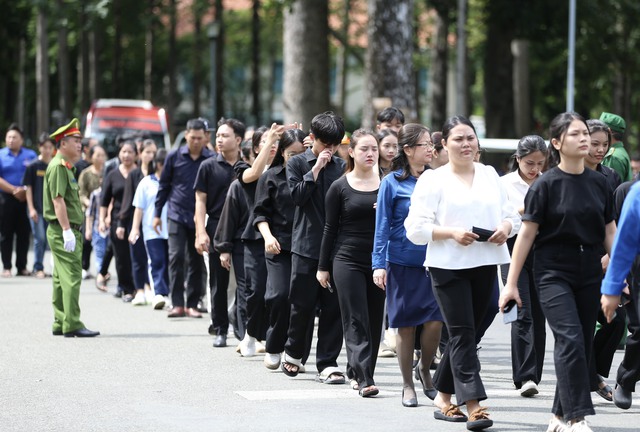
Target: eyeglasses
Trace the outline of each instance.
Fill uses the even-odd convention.
[[[418,143],[414,146],[419,147],[433,148],[434,146],[432,142],[427,142],[423,143]]]

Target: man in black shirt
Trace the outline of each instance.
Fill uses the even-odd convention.
[[[234,119],[228,119],[220,121],[216,136],[216,144],[219,152],[202,164],[198,171],[194,186],[196,199],[195,211],[196,223],[196,248],[199,253],[208,252],[209,262],[209,283],[211,295],[211,324],[209,332],[216,336],[213,347],[225,347],[229,323],[227,308],[227,292],[229,280],[229,272],[221,266],[219,253],[213,248],[213,241],[227,192],[231,183],[235,179],[234,164],[239,163],[245,163],[240,160],[240,146],[245,128],[244,124]],[[205,214],[210,217],[205,225]]]
[[[197,306],[203,287],[203,261],[195,247],[195,225],[194,221],[195,203],[193,187],[199,167],[211,154],[206,145],[205,125],[201,120],[194,119],[187,121],[186,134],[187,145],[168,153],[159,183],[159,188],[155,204],[155,215],[152,227],[160,233],[162,208],[167,203],[167,210],[169,241],[169,279],[172,301],[172,308],[168,313],[168,318],[188,316],[194,318],[202,318]],[[186,309],[184,294],[185,290],[184,281],[185,261],[187,265],[187,290]],[[185,248],[189,257],[185,260]]]
[[[26,192],[27,204],[32,233],[34,238],[34,256],[33,273],[37,278],[41,279],[45,277],[43,262],[44,253],[47,246],[46,232],[47,224],[43,216],[43,189],[44,177],[48,165],[53,157],[56,147],[54,142],[47,133],[43,133],[39,141],[39,150],[40,154],[37,160],[30,163],[26,168],[22,182],[27,189]]]
[[[287,178],[293,200],[296,205],[293,225],[292,248],[292,268],[290,292],[291,307],[289,328],[282,368],[283,372],[289,376],[296,376],[302,365],[302,361],[311,348],[307,336],[313,325],[317,302],[321,310],[319,321],[316,360],[319,381],[327,383],[341,383],[345,381],[344,375],[337,367],[337,359],[342,346],[343,332],[338,300],[333,290],[321,288],[315,276],[318,266],[318,260],[325,222],[325,196],[331,184],[345,172],[345,162],[334,154],[344,135],[344,126],[341,118],[330,112],[316,115],[311,123],[310,136],[313,141],[312,147],[303,153],[290,159],[287,165]]]

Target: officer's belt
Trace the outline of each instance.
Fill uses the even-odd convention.
[[[76,224],[70,223],[70,228],[80,231],[82,225],[80,224]],[[57,225],[59,226],[60,224],[58,220],[51,220],[53,221],[48,221],[49,224]]]

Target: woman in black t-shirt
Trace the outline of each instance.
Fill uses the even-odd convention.
[[[584,159],[588,154],[590,142],[589,129],[584,119],[576,113],[564,113],[557,116],[550,125],[550,154],[559,164],[547,172],[531,186],[526,195],[522,227],[515,245],[507,281],[499,302],[501,311],[510,300],[514,300],[521,306],[517,283],[519,275],[529,250],[534,246],[534,271],[541,304],[555,339],[554,355],[557,383],[552,411],[555,416],[551,420],[547,431],[592,431],[583,417],[595,414],[590,395],[588,361],[591,354],[593,333],[599,306],[602,271],[599,252],[602,246],[610,253],[615,231],[615,225],[612,198],[605,178],[597,172],[585,168]],[[569,422],[570,428],[563,421]]]
[[[349,147],[349,157],[347,161],[347,174],[334,182],[328,190],[325,201],[326,221],[320,251],[317,278],[321,286],[328,287],[332,270],[341,311],[348,362],[347,376],[358,381],[359,395],[366,398],[379,393],[373,378],[381,336],[385,292],[374,284],[371,269],[371,253],[373,249],[375,226],[375,211],[380,180],[378,173],[374,168],[378,161],[378,141],[371,131],[359,130],[353,133]]]
[[[102,200],[100,210],[99,230],[104,233],[108,227],[110,231],[110,237],[113,247],[114,256],[116,260],[116,267],[119,289],[122,289],[122,301],[127,302],[133,301],[134,285],[128,239],[127,227],[118,226],[119,215],[123,200],[126,180],[135,166],[137,151],[135,144],[131,141],[125,141],[121,144],[118,156],[121,164],[106,176],[102,188]],[[111,203],[110,225],[107,225],[107,212]]]

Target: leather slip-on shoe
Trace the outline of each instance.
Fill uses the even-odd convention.
[[[185,311],[187,317],[194,318],[202,318],[202,314],[195,308],[187,308]]]
[[[184,307],[174,306],[168,313],[168,318],[186,317],[185,309]]]
[[[62,330],[52,330],[52,335],[55,336],[62,336],[63,334]]]
[[[613,400],[615,404],[618,408],[625,409],[625,410],[630,408],[632,403],[632,392],[622,388],[617,382],[615,388],[613,392]]]
[[[226,347],[227,345],[227,336],[225,335],[217,335],[214,340],[213,345],[213,347]]]
[[[82,328],[71,332],[65,333],[64,332],[64,337],[94,337],[100,335],[100,331],[92,331],[86,328]]]

